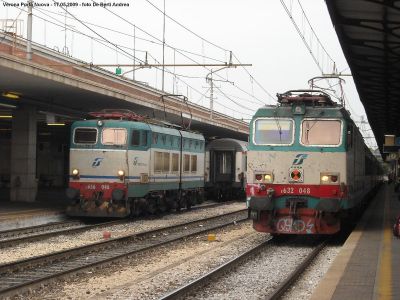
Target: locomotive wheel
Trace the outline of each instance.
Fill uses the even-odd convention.
[[[150,198],[151,199],[147,199],[147,205],[146,209],[149,214],[155,214],[157,210],[157,204],[155,200]]]
[[[193,203],[193,198],[192,200],[189,194],[187,197],[186,204],[187,211],[188,210],[190,210],[193,204],[192,201]]]
[[[166,201],[165,197],[163,197],[159,200],[158,207],[159,211],[163,213],[167,211],[168,209],[168,205]]]

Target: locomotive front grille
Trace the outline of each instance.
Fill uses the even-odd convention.
[[[285,204],[286,208],[294,208],[292,207],[301,208],[306,208],[308,207],[308,203],[307,199],[299,198],[288,198]]]

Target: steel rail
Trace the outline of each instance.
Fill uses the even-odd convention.
[[[41,232],[46,230],[50,230],[64,227],[66,226],[65,224],[69,223],[69,225],[73,225],[76,224],[78,225],[82,223],[82,222],[75,220],[71,220],[73,221],[68,221],[52,222],[50,223],[33,226],[17,228],[8,230],[0,231],[0,239],[3,239],[11,236],[15,236],[33,233],[37,232]]]
[[[12,247],[22,243],[37,241],[44,240],[44,239],[60,235],[68,235],[75,234],[93,229],[116,225],[126,223],[127,221],[121,220],[112,221],[104,222],[96,224],[88,225],[83,224],[82,222],[76,221],[77,224],[81,224],[81,226],[77,225],[79,227],[56,230],[57,228],[66,227],[73,225],[74,221],[69,222],[65,222],[63,227],[63,224],[59,224],[53,228],[48,224],[42,227],[46,230],[55,230],[53,231],[31,235],[27,236],[14,238],[12,239],[0,240],[0,248]],[[27,230],[30,228],[26,228]],[[32,233],[36,233],[36,231]]]
[[[205,285],[210,281],[219,277],[235,268],[241,264],[246,260],[252,256],[258,253],[269,243],[272,238],[271,238],[245,252],[224,264],[206,274],[199,278],[194,280],[186,285],[183,286],[159,298],[160,300],[183,299],[186,295],[195,290]]]
[[[11,297],[60,278],[69,276],[87,269],[92,269],[127,257],[128,256],[142,252],[170,243],[234,224],[234,221],[239,222],[247,221],[247,209],[238,210],[238,211],[208,218],[189,222],[149,231],[138,233],[123,237],[107,240],[84,246],[19,261],[3,265],[0,265],[0,298],[5,297]]]
[[[58,222],[46,224],[3,231],[0,231],[0,248],[13,247],[19,244],[23,243],[43,240],[52,237],[60,235],[70,235],[79,233],[98,228],[133,222],[138,220],[142,220],[146,218],[137,218],[133,220],[118,220],[112,221],[89,225],[86,225],[80,221],[74,220],[72,221]],[[213,203],[196,206],[191,208],[192,211],[227,205],[231,204],[233,202],[226,202],[222,203]],[[6,237],[11,236],[25,235],[33,232],[33,235],[21,237],[5,239]],[[56,229],[74,225],[75,224],[80,227],[57,230]],[[40,233],[39,232],[51,230],[55,230],[50,232]],[[166,215],[166,213],[156,216],[158,217]],[[182,212],[191,210],[182,209]]]
[[[323,242],[313,249],[313,251],[307,255],[307,256],[300,265],[298,265],[294,271],[280,284],[278,286],[272,293],[268,294],[266,298],[264,299],[271,300],[275,300],[280,299],[287,290],[298,280],[301,275],[308,267],[316,257],[325,247],[327,243],[328,242],[324,241]]]

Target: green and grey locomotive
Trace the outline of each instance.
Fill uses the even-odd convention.
[[[123,217],[148,212],[165,211],[172,208],[190,207],[203,199],[204,177],[205,141],[202,134],[186,131],[163,123],[155,124],[131,112],[117,111],[106,111],[92,114],[96,119],[73,122],[71,129],[70,154],[70,177],[67,195],[72,202],[67,209],[67,214],[71,216]]]

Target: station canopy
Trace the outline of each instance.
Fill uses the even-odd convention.
[[[375,135],[378,145],[382,154],[384,135],[390,134],[400,136],[400,1],[392,0],[326,0],[329,12],[344,53],[350,67],[361,101],[365,108],[369,122]]]

